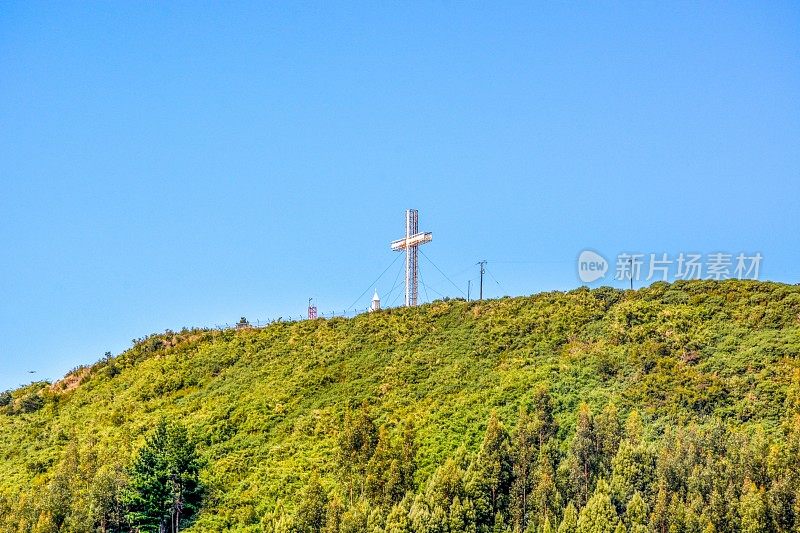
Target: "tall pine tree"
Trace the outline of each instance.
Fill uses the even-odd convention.
[[[496,517],[504,515],[508,506],[508,499],[512,478],[512,459],[508,435],[494,410],[489,417],[483,442],[477,455],[470,465],[466,477],[466,491],[474,502],[479,526],[495,526]]]
[[[182,524],[198,510],[202,496],[202,488],[199,481],[200,461],[184,427],[178,424],[168,424],[163,418],[140,450],[129,472],[129,484],[124,496],[130,524],[143,532],[165,532],[178,533]]]

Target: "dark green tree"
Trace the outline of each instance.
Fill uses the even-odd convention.
[[[612,499],[620,513],[624,506],[633,496],[636,491],[645,494],[653,480],[655,467],[653,458],[643,444],[634,444],[628,439],[623,439],[611,463],[611,475],[610,486]]]
[[[401,441],[400,458],[400,466],[399,464],[403,490],[407,492],[413,490],[415,486],[415,482],[414,478],[417,466],[416,459],[417,450],[415,429],[413,421],[409,419],[403,424]]]
[[[571,500],[565,508],[562,519],[558,528],[558,533],[576,533],[578,525],[578,514],[574,504]]]
[[[532,403],[532,414],[534,421],[535,429],[538,441],[538,447],[541,448],[550,439],[555,437],[558,429],[558,426],[554,420],[552,398],[547,388],[540,386],[534,391]]]
[[[661,484],[657,493],[650,519],[651,529],[657,533],[667,533],[669,530],[669,513],[670,497],[668,494],[665,486]]]
[[[474,507],[470,499],[466,499],[462,502],[457,495],[453,500],[449,513],[449,526],[451,532],[456,532],[473,533],[477,531],[476,526],[476,520]]]
[[[76,487],[80,485],[78,478],[79,474],[79,451],[74,441],[68,447],[61,462],[57,466],[55,473],[48,486],[47,505],[52,523],[56,531],[61,531],[70,516]]]
[[[763,488],[758,488],[751,480],[745,480],[739,505],[739,512],[741,519],[741,533],[767,533],[770,529],[770,523],[768,519],[765,492]]]
[[[540,448],[536,466],[533,475],[532,491],[530,495],[531,522],[535,523],[537,530],[543,529],[546,521],[554,523],[560,511],[562,503],[560,494],[557,488],[555,479],[556,475],[553,465],[553,449],[555,445],[550,441],[545,442],[544,446]]]
[[[146,439],[145,445],[140,449],[129,472],[129,485],[123,497],[128,510],[127,517],[130,524],[143,532],[168,531],[178,533],[183,523],[195,514],[201,502],[202,490],[199,480],[200,461],[184,427],[178,424],[169,424],[162,419],[151,434]]]
[[[784,441],[781,446],[775,447],[770,454],[768,470],[771,479],[767,497],[769,511],[774,528],[780,532],[792,531],[794,527],[800,527],[800,415],[795,414],[792,408],[784,424],[785,436]],[[787,399],[787,407],[794,404]]]
[[[645,533],[647,530],[647,518],[648,514],[647,509],[647,505],[639,492],[637,490],[633,495],[626,507],[625,517],[630,533]]]
[[[377,441],[374,452],[368,462],[366,471],[365,486],[365,496],[374,503],[384,508],[388,508],[402,500],[406,492],[413,489],[413,478],[415,470],[415,452],[413,440],[413,430],[409,424],[403,428],[401,443],[396,444],[389,434],[389,430],[384,426],[379,429]]]
[[[577,533],[613,533],[619,521],[615,508],[612,504],[607,483],[601,478],[592,496],[580,513],[577,528]]]
[[[463,495],[463,480],[464,474],[457,461],[449,457],[441,467],[439,467],[431,478],[426,489],[425,494],[426,503],[431,507],[440,507],[444,509],[449,509],[453,501],[457,498]]]
[[[572,459],[572,465],[575,470],[572,474],[573,482],[577,487],[576,496],[580,507],[586,504],[597,464],[597,444],[592,413],[587,404],[581,404],[578,412],[576,424],[576,432],[571,443],[570,452]]]
[[[90,503],[92,518],[97,528],[102,532],[120,532],[125,526],[125,511],[122,499],[127,482],[127,477],[124,468],[120,465],[112,463],[99,468],[91,484]]]
[[[354,505],[345,510],[341,517],[338,533],[363,533],[369,530],[368,523],[371,510],[367,500],[361,499]]]
[[[556,531],[554,527],[553,527],[549,517],[545,517],[543,524],[539,531],[542,533],[556,533]],[[535,531],[531,528],[529,528],[528,531]]]
[[[342,500],[334,493],[328,504],[326,512],[326,522],[322,533],[339,533],[342,519],[345,510]]]
[[[407,494],[402,500],[391,508],[386,519],[385,533],[412,533],[412,528],[410,514],[413,500],[410,494]]]
[[[402,496],[402,483],[398,455],[392,444],[387,427],[383,426],[379,430],[375,449],[367,465],[365,481],[365,496],[378,505],[390,505],[394,503],[393,496],[398,494]]]
[[[495,518],[498,514],[502,515],[506,512],[508,505],[508,496],[513,476],[513,464],[510,447],[509,436],[494,410],[489,417],[483,442],[478,453],[470,465],[466,477],[465,489],[475,505],[478,525],[491,527],[495,525]]]
[[[320,482],[318,473],[314,472],[308,484],[302,494],[295,521],[295,525],[297,530],[302,533],[319,533],[325,527],[328,502],[328,496]]]
[[[512,525],[515,532],[521,532],[526,530],[528,523],[528,515],[530,507],[529,499],[532,488],[534,470],[538,445],[538,437],[534,420],[523,407],[520,412],[512,444],[513,478],[510,501]]]
[[[608,403],[598,415],[594,417],[594,427],[596,447],[596,455],[597,469],[600,475],[606,476],[610,475],[611,463],[616,454],[623,435],[623,431],[616,406],[612,403]]]
[[[376,449],[378,437],[377,429],[370,415],[367,404],[363,404],[360,408],[354,411],[349,410],[345,413],[344,422],[338,437],[341,469],[350,505],[354,504],[357,496],[363,496],[366,489],[366,478],[369,462]],[[358,488],[359,495],[355,494]]]

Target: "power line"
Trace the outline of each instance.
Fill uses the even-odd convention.
[[[423,286],[425,293],[426,301],[429,303],[431,301],[428,294],[427,290],[427,286],[424,282],[421,275],[419,277],[420,281]]]
[[[394,264],[402,255],[398,254],[392,262],[384,270],[358,297],[346,310],[353,309],[355,305],[380,279]]]
[[[455,284],[437,265],[420,249],[420,252],[437,270],[441,274],[463,295],[465,296],[464,291]]]
[[[527,261],[506,261],[490,260],[486,263],[495,264],[563,264],[570,263],[573,261],[563,260],[549,260]]]
[[[472,269],[474,265],[472,264],[471,264],[462,270],[454,274],[452,277],[457,277]]]
[[[399,291],[396,295],[394,299],[392,301],[387,307],[394,307],[397,302],[397,301],[403,293],[402,291]]]
[[[395,289],[399,286],[398,282],[400,278],[400,274],[402,273],[403,269],[403,265],[401,264],[400,268],[399,268],[395,279],[391,288],[385,297],[387,301],[389,300]]]
[[[427,290],[428,288],[432,291],[437,295],[443,298],[446,298],[446,296],[440,292],[435,289],[435,288],[431,286],[425,285],[421,278],[420,280],[423,284],[424,288]],[[427,297],[427,293],[426,291],[426,295]]]
[[[493,275],[488,269],[484,269],[487,271],[485,272],[489,274],[489,276],[498,284],[496,285],[501,285],[500,283]]]

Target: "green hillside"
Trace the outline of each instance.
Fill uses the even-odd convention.
[[[203,494],[200,510],[181,531],[516,531],[800,531],[800,286],[745,281],[660,283],[641,290],[582,289],[479,302],[439,301],[411,309],[391,309],[350,319],[314,320],[224,331],[190,330],[153,335],[136,341],[130,350],[75,371],[57,383],[38,383],[0,395],[0,531],[114,531],[118,526],[110,513],[129,486],[132,464],[159,422],[185,427],[200,459]]]

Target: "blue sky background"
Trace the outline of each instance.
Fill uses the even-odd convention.
[[[435,233],[424,253],[462,288],[478,275],[474,262],[488,258],[487,296],[578,287],[575,259],[584,247],[604,252],[762,252],[762,278],[797,283],[800,182],[800,5],[796,2],[679,2],[503,3],[431,2],[299,3],[21,2],[0,4],[0,390],[36,379],[55,379],[73,367],[125,349],[133,338],[167,329],[303,314],[308,296],[317,297],[321,312],[347,307],[395,257],[387,243],[403,234],[405,207],[420,208],[420,228]],[[457,290],[423,258],[423,282],[452,297]],[[400,265],[399,260],[377,285],[387,294]],[[368,305],[369,291],[356,305]]]

